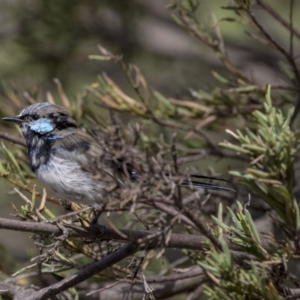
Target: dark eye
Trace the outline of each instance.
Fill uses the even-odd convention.
[[[38,119],[38,115],[33,115],[32,118],[32,120],[37,120]]]

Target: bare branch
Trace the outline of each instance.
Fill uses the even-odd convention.
[[[103,230],[96,227],[78,227],[71,225],[63,224],[68,230],[68,234],[70,237],[74,237],[97,238],[103,240],[109,240],[130,241],[135,242],[146,238],[153,237],[144,248],[153,248],[160,247],[184,249],[196,249],[198,250],[203,249],[203,243],[206,238],[198,235],[180,234],[171,234],[168,244],[164,244],[159,235],[152,235],[158,232],[146,231],[134,231],[119,229],[118,232],[110,228],[106,228]],[[8,219],[0,218],[0,228],[24,232],[30,232],[38,234],[53,234],[57,236],[61,235],[63,233],[61,229],[55,225],[42,222],[27,222]]]
[[[295,36],[300,39],[300,32],[295,28],[290,26],[290,23],[284,19],[283,19],[281,15],[277,12],[268,4],[263,0],[256,0],[256,1],[259,5],[265,9],[265,11],[269,13],[273,18],[290,31],[292,31]]]
[[[90,264],[80,271],[75,274],[68,277],[48,287],[31,294],[30,296],[23,298],[23,300],[37,300],[46,299],[52,296],[62,292],[74,286],[96,274],[106,269],[114,264],[131,255],[138,251],[138,245],[133,243],[129,243],[124,246],[112,252],[100,260],[96,262]]]
[[[185,292],[191,290],[200,285],[206,280],[207,280],[203,274],[203,272],[200,267],[196,267],[183,273],[175,274],[159,277],[160,276],[151,277],[147,277],[147,282],[150,283],[152,288],[154,289],[153,294],[156,299],[162,299]],[[143,283],[139,281],[134,283],[122,281],[115,285],[110,288],[105,288],[111,284],[109,283],[100,284],[99,291],[94,291],[89,294],[97,293],[101,299],[111,299],[120,300],[124,299],[124,295],[130,295],[129,299],[135,300],[139,299],[143,299],[144,293],[143,287]]]
[[[24,140],[20,138],[15,137],[5,132],[1,131],[0,132],[0,138],[2,138],[6,140],[10,141],[16,144],[23,145],[21,146],[26,146]]]

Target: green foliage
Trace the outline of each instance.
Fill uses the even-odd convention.
[[[241,145],[237,145],[227,142],[219,144],[226,148],[247,156],[250,165],[244,173],[232,171],[231,174],[240,178],[241,182],[245,184],[263,200],[271,206],[278,215],[277,221],[282,225],[291,237],[299,234],[300,219],[299,218],[299,206],[292,192],[295,184],[295,175],[294,164],[299,147],[300,137],[299,132],[293,132],[289,126],[293,113],[293,109],[289,110],[285,117],[281,110],[273,108],[269,88],[266,96],[265,109],[265,113],[258,111],[253,112],[254,121],[257,125],[257,130],[253,131],[246,127],[244,135],[239,129],[236,133],[228,131]]]
[[[280,265],[280,256],[276,253],[266,249],[266,245],[262,243],[261,238],[246,205],[244,207],[238,202],[238,210],[235,214],[230,208],[227,208],[231,221],[232,225],[227,225],[222,219],[222,204],[220,204],[218,218],[213,216],[212,218],[217,225],[217,230],[219,238],[221,242],[222,250],[221,252],[214,250],[211,251],[204,256],[198,257],[198,264],[205,270],[208,277],[212,280],[215,287],[205,286],[204,291],[210,299],[283,299],[276,289],[271,279],[274,275],[274,266]],[[229,247],[229,242],[244,250],[245,256],[241,255],[241,252],[232,252]],[[246,260],[247,255],[252,257],[251,261]],[[238,262],[244,261],[241,266]],[[273,245],[274,247],[272,251],[277,247]]]
[[[218,226],[222,228],[222,235],[219,237],[222,237],[224,233],[230,233],[230,240],[233,244],[237,245],[242,248],[250,254],[255,255],[258,259],[262,260],[266,260],[270,258],[269,255],[261,243],[260,237],[255,225],[249,212],[246,207],[242,207],[241,203],[238,202],[238,212],[235,214],[229,207],[228,210],[232,223],[231,227],[218,218],[211,216]]]
[[[204,290],[205,294],[211,299],[217,300],[222,299],[228,300],[233,299],[243,300],[244,299],[254,300],[267,299],[271,300],[276,299],[284,299],[279,294],[272,282],[269,279],[267,268],[260,264],[252,263],[246,269],[242,269],[235,264],[229,248],[224,241],[222,244],[222,253],[216,252],[212,252],[205,260],[205,262],[199,262],[199,264],[205,271],[214,284],[214,288],[205,285]]]

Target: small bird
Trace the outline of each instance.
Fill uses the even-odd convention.
[[[29,106],[22,110],[20,114],[16,116],[3,118],[3,120],[14,122],[18,124],[22,131],[28,151],[28,157],[32,169],[41,182],[56,192],[65,200],[72,201],[90,206],[99,210],[108,202],[106,183],[89,172],[84,167],[89,161],[91,156],[94,157],[103,155],[103,150],[94,138],[87,134],[82,132],[77,126],[75,121],[63,107],[45,102],[43,103],[36,103]],[[123,168],[122,157],[117,162],[106,159],[101,166],[109,176],[114,177],[117,169],[120,176],[124,175]],[[180,185],[185,186],[192,185],[196,187],[207,189],[233,191],[232,189],[198,181],[183,181]],[[131,180],[136,181],[140,176],[137,171],[131,164],[127,164],[127,172]],[[221,180],[217,178],[198,175],[193,175],[190,177]]]

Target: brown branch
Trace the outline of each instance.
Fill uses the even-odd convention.
[[[294,28],[293,27],[293,12],[294,4],[294,0],[290,0],[289,15],[289,20],[290,40],[290,48],[289,50],[291,57],[294,57],[294,31],[290,29]]]
[[[299,92],[295,101],[294,110],[293,114],[291,118],[290,123],[291,128],[293,128],[292,126],[300,110],[300,92]]]
[[[166,213],[173,217],[177,216],[179,213],[176,209],[169,205],[165,205],[165,204],[158,200],[151,200],[150,198],[151,203],[153,206],[161,211]],[[181,221],[187,225],[193,227],[191,228],[196,228],[195,224],[189,219],[186,216],[182,215],[181,214],[180,219]]]
[[[298,68],[294,59],[286,49],[276,42],[273,38],[262,26],[256,18],[252,12],[247,12],[247,13],[253,23],[257,28],[260,33],[268,40],[270,44],[274,46],[286,59],[292,68],[293,69],[298,86],[298,90],[299,90],[300,82],[300,74]]]
[[[108,268],[114,264],[135,253],[139,248],[137,244],[133,243],[129,243],[124,246],[110,253],[104,257],[100,260],[90,264],[75,274],[60,281],[46,288],[44,288],[34,293],[27,297],[23,298],[23,300],[36,300],[47,299],[52,296],[56,295],[80,283],[94,275]]]
[[[100,228],[96,226],[86,227],[77,227],[72,225],[64,224],[64,227],[67,228],[69,237],[81,237],[102,240],[116,240],[129,242],[128,244],[109,254],[99,261],[89,265],[74,275],[64,279],[59,282],[32,294],[32,295],[23,299],[30,300],[45,299],[55,295],[85,280],[109,267],[139,250],[164,247],[169,248],[202,250],[206,248],[207,237],[206,236],[185,234],[170,234],[167,244],[161,232],[146,231],[114,230],[110,228]],[[65,233],[63,229],[51,224],[42,222],[29,222],[0,218],[0,228],[40,234],[51,234],[57,236]],[[244,262],[253,259],[250,254],[234,252],[234,258]],[[265,241],[262,246],[271,251]],[[230,244],[231,249],[238,248],[236,245]],[[194,220],[195,224],[199,226],[198,221]],[[173,279],[179,279],[175,276]]]
[[[256,1],[260,6],[264,8],[266,12],[267,12],[277,21],[283,26],[289,30],[292,31],[295,36],[300,39],[300,32],[298,31],[293,27],[291,27],[289,22],[282,18],[282,16],[278,13],[268,4],[263,0],[256,0]]]
[[[198,217],[193,214],[192,212],[184,207],[181,207],[181,208],[183,212],[196,226],[203,235],[204,235],[209,239],[216,249],[221,250],[221,246],[220,242],[213,234],[210,230],[208,226],[204,223],[200,221]]]
[[[1,131],[0,132],[0,138],[2,138],[6,140],[10,141],[16,144],[23,145],[21,146],[26,146],[24,140],[20,138],[15,137],[5,132]]]
[[[92,227],[78,227],[71,225],[63,224],[68,230],[68,234],[70,237],[74,237],[97,238],[103,240],[116,240],[128,242],[136,242],[143,239],[151,237],[148,244],[143,247],[148,249],[151,248],[163,247],[167,248],[190,249],[198,250],[203,249],[206,238],[198,235],[180,234],[172,234],[167,244],[162,241],[160,235],[152,231],[135,231],[120,229],[116,231],[110,228],[104,228],[106,229],[90,226]],[[58,236],[63,234],[62,230],[58,226],[43,222],[27,222],[2,218],[0,218],[0,228],[24,232],[30,232],[38,234],[52,234]]]
[[[245,12],[249,17],[253,24],[256,28],[260,34],[261,34],[266,38],[270,45],[273,45],[286,59],[290,64],[292,68],[296,67],[295,63],[294,58],[290,56],[290,54],[286,49],[276,42],[273,38],[265,29],[257,19],[251,10],[245,9]],[[298,83],[299,82],[298,79],[300,78],[298,69],[294,70],[296,74],[295,74],[297,78],[296,78]]]
[[[245,9],[244,11],[249,17],[253,24],[261,35],[264,36],[269,43],[271,45],[279,52],[284,56],[293,71],[295,78],[298,95],[300,94],[300,72],[297,65],[294,57],[291,52],[290,52],[278,43],[275,40],[265,29],[257,19],[251,10]],[[295,119],[299,112],[300,106],[300,98],[299,95],[295,105],[295,108],[290,124],[292,125]],[[292,20],[290,20],[289,29],[291,28]]]
[[[200,267],[196,267],[182,274],[178,274],[159,277],[160,276],[151,277],[147,277],[147,283],[149,283],[154,290],[152,295],[157,299],[163,299],[188,291],[192,290],[203,283],[207,279],[203,276],[203,272]],[[143,299],[144,293],[143,283],[140,281],[134,283],[128,282],[119,282],[117,285],[113,285],[113,283],[100,283],[97,289],[100,291],[92,291],[86,295],[90,295],[94,294],[98,295],[98,299],[110,299],[119,300],[126,299],[126,295],[128,294],[131,296],[127,299],[135,300],[139,299]],[[93,284],[93,288],[95,289],[95,284]],[[110,288],[106,288],[110,286]]]
[[[217,53],[221,61],[226,68],[231,72],[244,81],[248,83],[252,82],[251,81],[245,73],[235,66],[233,64],[230,60],[226,54],[226,52],[222,51],[222,48],[220,48],[220,43],[218,40],[214,40],[206,35],[206,34],[200,31],[198,25],[189,15],[185,13],[183,9],[179,11],[181,19],[181,20],[186,26],[189,30],[190,31],[189,33],[204,44],[211,48],[215,53]]]
[[[6,177],[6,180],[12,184],[20,189],[28,192],[31,194],[35,193],[35,196],[37,196],[41,198],[43,197],[43,194],[39,192],[35,191],[29,187],[25,185],[11,177]],[[66,206],[70,203],[69,202],[54,198],[55,197],[46,196],[46,200],[50,202],[54,203],[61,206]]]
[[[179,280],[186,279],[202,275],[204,275],[204,273],[202,269],[198,266],[194,266],[196,267],[191,268],[185,272],[168,275],[159,277],[160,276],[147,277],[147,282],[150,283],[159,283],[163,282]]]
[[[206,236],[191,234],[182,234],[172,233],[169,238],[167,243],[161,239],[161,235],[159,231],[148,231],[144,230],[138,231],[122,229],[114,230],[115,229],[105,227],[105,229],[95,226],[85,227],[81,227],[65,224],[63,225],[68,231],[68,237],[79,237],[102,240],[116,240],[126,242],[138,242],[140,249],[161,248],[159,247],[181,249],[202,250],[207,248],[207,238]],[[55,225],[44,222],[31,222],[0,218],[0,229],[5,229],[24,232],[29,232],[39,234],[47,234],[56,236],[60,236],[64,233],[62,229]],[[239,251],[244,251],[242,248],[230,242],[230,239],[224,236],[232,250]],[[269,241],[265,239],[261,244],[268,252],[272,253],[274,249],[269,246]],[[141,245],[141,241],[143,241],[143,245]]]
[[[205,279],[201,268],[197,266],[182,273],[173,274],[165,276],[159,276],[147,277],[147,281],[151,286],[154,289],[153,294],[156,299],[161,299],[190,290],[203,283]],[[88,293],[84,292],[85,297],[96,294],[102,299],[113,299],[118,300],[124,299],[124,294],[130,294],[130,299],[142,299],[144,295],[143,281],[139,280],[133,283],[129,280],[121,280],[120,282],[110,283],[111,282],[99,283],[96,287],[94,282],[92,286],[87,288]],[[34,293],[36,292],[36,289],[23,287],[13,283],[1,282],[0,280],[0,288],[2,295],[6,295],[16,300],[26,299],[26,296],[30,297]],[[81,292],[79,292],[80,297]]]

